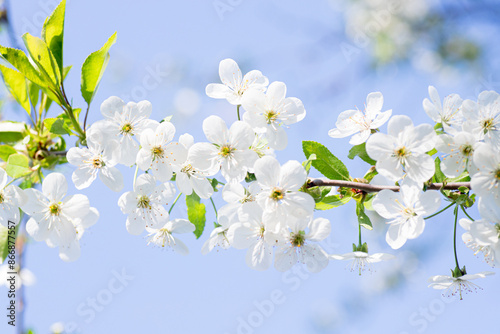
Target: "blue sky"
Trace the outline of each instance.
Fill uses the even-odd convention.
[[[243,250],[218,250],[204,256],[199,252],[210,233],[215,217],[207,202],[207,229],[199,241],[192,235],[181,235],[191,253],[186,257],[146,245],[146,238],[129,235],[125,228],[125,217],[117,206],[118,194],[97,182],[82,192],[101,213],[100,221],[81,238],[82,256],[77,262],[65,263],[59,259],[57,249],[50,249],[43,243],[29,243],[25,263],[37,277],[37,284],[26,288],[26,325],[39,333],[48,333],[51,323],[62,322],[74,333],[229,333],[429,333],[487,331],[493,328],[499,291],[498,276],[476,282],[485,289],[458,302],[442,298],[438,291],[427,288],[427,277],[447,273],[454,266],[452,243],[452,214],[448,213],[428,221],[424,234],[395,253],[386,245],[384,225],[363,234],[372,252],[389,252],[398,255],[397,261],[377,265],[374,272],[360,276],[345,269],[347,262],[333,262],[322,272],[310,275],[301,266],[288,273],[252,271],[245,264]],[[111,51],[111,60],[91,109],[89,123],[100,120],[99,106],[107,97],[115,95],[132,100],[147,99],[153,103],[153,118],[160,120],[170,114],[178,135],[189,131],[197,141],[205,141],[201,128],[203,119],[214,113],[229,122],[236,120],[235,107],[223,101],[209,99],[204,93],[206,84],[218,81],[218,63],[225,58],[235,58],[244,73],[257,68],[272,81],[285,81],[289,95],[301,99],[307,111],[306,120],[289,127],[289,146],[276,157],[283,163],[291,159],[304,161],[301,140],[318,140],[345,162],[353,176],[362,176],[367,167],[360,160],[347,160],[348,139],[335,140],[327,136],[339,113],[356,106],[361,109],[369,92],[382,91],[385,109],[392,109],[394,114],[409,114],[417,125],[429,121],[422,108],[428,85],[436,86],[442,97],[455,92],[466,98],[474,98],[481,90],[494,88],[489,76],[463,69],[453,76],[420,71],[407,64],[392,64],[380,70],[369,70],[369,49],[362,49],[349,60],[341,53],[340,44],[350,42],[344,35],[342,14],[327,2],[281,1],[138,1],[68,1],[64,50],[65,64],[74,64],[66,83],[66,90],[76,106],[85,106],[79,92],[79,71],[86,56],[97,49],[117,30],[119,39]],[[317,214],[332,221],[332,234],[323,245],[330,253],[347,253],[358,237],[353,204],[334,210]],[[25,0],[11,3],[12,20],[18,36],[27,31],[39,36],[42,21],[57,4],[55,0]],[[459,242],[460,260],[473,273],[491,269]],[[122,167],[126,192],[132,188],[133,171]],[[176,205],[172,214],[176,217],[186,217],[185,205]],[[15,333],[2,321],[0,333]],[[229,5],[224,13],[217,12],[215,4]],[[70,177],[73,168],[69,166],[60,170]],[[499,64],[486,63],[486,68],[497,69]],[[224,204],[219,194],[215,199],[219,207]],[[50,111],[55,117],[60,111],[54,108]],[[77,190],[70,185],[70,194]]]

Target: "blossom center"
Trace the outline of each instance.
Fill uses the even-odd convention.
[[[122,126],[121,131],[122,134],[131,134],[131,133],[133,129],[132,125],[130,123],[126,123],[126,124]]]
[[[0,192],[0,204],[4,202],[5,200],[5,198],[3,192]]]
[[[405,146],[397,148],[394,152],[394,156],[396,156],[400,161],[404,159],[405,157],[409,155],[409,153]]]
[[[265,229],[265,227],[263,226],[261,226],[259,231],[259,235],[262,239],[264,237]]]
[[[61,207],[59,205],[54,203],[55,204],[53,204],[49,206],[49,210],[50,214],[54,216],[58,216],[59,215],[61,211]]]
[[[266,120],[267,124],[270,124],[276,121],[278,117],[278,113],[272,110],[268,110],[270,111],[266,111],[264,115]]]
[[[150,200],[148,196],[144,195],[139,198],[137,203],[137,207],[143,209],[151,209]]]
[[[473,152],[473,147],[471,145],[467,144],[460,146],[460,150],[464,156],[469,157]]]
[[[271,193],[270,198],[271,198],[276,201],[282,200],[284,198],[285,194],[284,190],[280,188],[274,188]]]
[[[484,133],[485,135],[488,131],[493,130],[494,126],[494,122],[493,118],[489,118],[482,121],[482,127],[484,131]]]
[[[189,177],[193,175],[195,173],[195,169],[193,168],[191,164],[189,164],[185,166],[181,169],[181,172],[186,173]]]
[[[305,233],[304,231],[300,231],[297,233],[292,233],[291,240],[291,244],[295,247],[302,247],[305,243]]]
[[[231,157],[235,149],[230,146],[231,145],[225,145],[220,148],[219,156],[220,155],[225,158]]]
[[[498,181],[496,182],[500,181],[500,165],[494,172],[494,176]]]
[[[94,168],[101,168],[105,166],[105,164],[100,157],[96,157],[92,159],[91,162]]]
[[[414,211],[413,209],[407,207],[402,210],[402,215],[408,219],[409,219],[417,215]]]
[[[153,147],[151,151],[153,156],[153,159],[160,158],[162,158],[164,153],[164,151],[162,147],[160,146],[155,146],[157,147]]]
[[[499,240],[500,238],[500,223],[496,223],[498,224],[495,224],[495,226]]]

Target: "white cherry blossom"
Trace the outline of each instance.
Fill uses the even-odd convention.
[[[442,290],[446,290],[443,294],[443,296],[447,296],[449,297],[459,295],[461,301],[463,293],[476,292],[480,289],[483,289],[470,281],[478,278],[484,278],[487,276],[496,274],[494,272],[486,271],[477,274],[468,274],[458,277],[449,276],[445,275],[441,275],[433,276],[429,278],[429,287],[436,289]]]
[[[352,260],[350,267],[350,271],[358,271],[359,275],[367,269],[371,272],[371,264],[374,263],[391,260],[397,258],[391,254],[381,253],[369,254],[365,252],[361,251],[356,251],[354,252],[348,253],[341,255],[331,254],[329,257],[334,260]]]
[[[375,92],[368,95],[364,114],[359,110],[346,110],[339,115],[336,124],[336,128],[332,129],[328,132],[328,135],[333,138],[342,138],[355,134],[351,138],[349,142],[352,145],[358,145],[366,142],[373,130],[377,129],[385,123],[390,117],[392,113],[392,110],[381,112],[383,103],[383,95],[379,92]]]
[[[238,212],[244,207],[251,203],[255,203],[257,194],[261,191],[261,188],[257,182],[252,182],[245,187],[239,183],[233,183],[231,182],[226,184],[222,190],[222,197],[228,204],[224,205],[219,209],[219,213],[220,219],[227,219],[228,222],[231,223],[238,217]]]
[[[234,122],[228,130],[225,122],[219,116],[210,116],[203,121],[203,130],[210,143],[196,143],[190,149],[189,159],[199,168],[204,171],[209,171],[220,167],[222,175],[227,181],[236,182],[241,182],[245,177],[248,171],[252,171],[252,166],[258,158],[257,153],[250,149],[254,139],[254,132],[249,125],[241,121]]]
[[[303,166],[297,161],[289,161],[282,166],[279,163],[274,157],[266,156],[257,161],[254,167],[256,179],[262,190],[256,197],[257,201],[264,209],[264,220],[269,224],[268,229],[276,231],[285,224],[290,216],[294,216],[302,219],[312,214],[315,206],[314,199],[308,194],[299,191],[306,181],[307,174]]]
[[[489,197],[483,197],[479,199],[478,208],[482,219],[474,221],[464,218],[459,220],[459,224],[467,231],[462,235],[462,239],[468,248],[472,249],[475,254],[482,252],[485,260],[491,267],[500,267],[500,203]]]
[[[104,184],[113,191],[117,192],[123,190],[123,177],[121,173],[115,166],[117,163],[119,142],[113,140],[109,141],[106,145],[96,142],[90,137],[87,141],[88,147],[74,147],[69,149],[67,153],[67,159],[70,164],[77,166],[77,168],[72,175],[72,179],[77,189],[83,189],[89,187],[99,174],[99,177]]]
[[[452,178],[457,177],[466,170],[472,175],[478,170],[473,161],[473,156],[474,152],[481,144],[477,139],[476,135],[466,132],[458,132],[453,136],[446,134],[440,135],[437,137],[436,144],[436,149],[445,154],[442,159],[440,166],[443,173],[448,177]]]
[[[175,134],[175,128],[173,124],[169,122],[162,122],[155,130],[147,129],[142,132],[140,140],[141,144],[141,148],[137,154],[136,162],[139,168],[145,171],[151,169],[153,176],[160,181],[165,182],[170,180],[173,174],[172,166],[179,166],[187,159],[187,149],[181,144],[172,141]]]
[[[286,97],[286,85],[282,82],[274,82],[269,85],[266,93],[255,90],[248,92],[243,100],[243,106],[246,112],[243,116],[243,120],[252,126],[253,129],[257,132],[263,133],[270,147],[276,150],[282,150],[287,147],[288,140],[286,132],[284,128],[285,127],[298,122],[305,118],[306,112],[302,102],[298,99],[294,97]]]
[[[463,113],[466,119],[463,125],[463,129],[466,131],[479,134],[480,138],[481,139],[495,147],[500,147],[500,95],[494,91],[484,91],[480,93],[477,103],[471,100],[465,100],[463,104]]]
[[[311,215],[307,218],[301,218],[289,217],[287,224],[288,228],[282,228],[280,237],[277,241],[278,247],[275,254],[275,268],[279,271],[283,272],[288,270],[299,262],[306,265],[309,271],[315,273],[321,271],[328,265],[329,261],[328,256],[321,246],[317,243],[325,239],[331,233],[331,225],[328,219],[321,218],[317,218],[313,220]]]
[[[28,199],[23,190],[15,185],[7,185],[9,181],[7,174],[4,169],[0,168],[0,225],[7,227],[12,226],[9,221],[17,225],[20,220],[20,213],[19,208],[25,204]]]
[[[152,111],[152,106],[150,102],[145,100],[137,103],[132,102],[126,103],[115,95],[105,100],[101,105],[100,111],[103,116],[104,120],[96,122],[93,126],[99,126],[110,138],[118,141],[119,143],[117,150],[119,158],[118,162],[128,166],[134,165],[139,148],[139,145],[135,139],[140,140],[141,133],[146,129],[150,129],[154,130],[159,124],[157,121],[149,119]]]
[[[179,143],[185,146],[188,151],[186,161],[185,161],[179,165],[177,164],[171,166],[176,174],[176,183],[178,190],[186,195],[191,195],[193,191],[201,198],[207,199],[211,197],[214,191],[212,186],[206,177],[216,174],[218,170],[215,168],[211,171],[202,171],[190,158],[189,148],[194,144],[194,139],[190,134],[185,134],[179,137]]]
[[[272,241],[274,234],[270,237],[263,220],[263,211],[259,204],[251,202],[240,210],[238,216],[238,222],[230,225],[227,234],[228,239],[233,247],[237,249],[248,249],[246,255],[246,264],[251,268],[257,270],[266,270],[271,266],[273,254],[273,248],[274,242]]]
[[[89,201],[86,196],[79,194],[66,196],[68,186],[65,176],[59,173],[52,173],[47,175],[42,184],[42,192],[36,189],[29,188],[25,190],[28,200],[26,204],[22,206],[22,210],[31,216],[26,225],[26,229],[29,235],[37,241],[46,241],[49,246],[54,247],[59,247],[59,254],[62,259],[66,261],[75,261],[80,255],[80,249],[75,225],[75,221],[81,217],[87,216],[90,211]]]
[[[169,215],[164,206],[175,196],[175,187],[170,183],[163,183],[157,186],[155,178],[149,174],[142,174],[137,179],[134,185],[134,190],[122,194],[118,201],[118,204],[123,213],[128,215],[126,222],[127,231],[131,234],[135,235],[139,235],[143,232],[145,228],[152,229],[159,229],[168,221]]]
[[[495,200],[500,201],[500,150],[498,146],[497,147],[486,144],[481,145],[475,150],[473,158],[475,164],[479,170],[471,178],[471,189],[480,196],[490,196],[495,198]]]
[[[161,247],[170,247],[177,253],[181,255],[189,255],[189,250],[185,244],[179,239],[172,234],[177,234],[194,232],[195,228],[194,224],[184,219],[176,219],[171,221],[167,221],[164,226],[158,229],[150,229],[150,233],[148,237],[148,244],[151,243]]]
[[[376,161],[376,168],[379,173],[396,183],[406,173],[407,177],[417,182],[422,183],[426,181],[433,176],[435,169],[434,160],[426,153],[434,148],[436,135],[432,126],[428,124],[422,124],[415,127],[409,117],[401,115],[391,117],[388,124],[387,134],[377,133],[371,136],[366,143],[366,150],[369,156]]]
[[[441,103],[441,99],[435,87],[429,85],[428,89],[429,95],[431,100],[425,98],[423,102],[423,107],[428,116],[437,123],[441,123],[445,131],[452,134],[461,129],[463,121],[462,109],[461,109],[463,101],[458,94],[453,94],[446,96],[442,105]]]
[[[268,84],[268,79],[258,70],[249,71],[243,78],[240,68],[234,60],[230,59],[223,59],[219,65],[219,74],[222,84],[210,84],[206,86],[206,94],[210,97],[220,99],[227,99],[228,102],[234,105],[241,105],[243,96],[250,90],[264,91]]]
[[[217,246],[223,249],[227,249],[231,246],[227,237],[227,233],[229,226],[225,225],[217,227],[212,231],[208,240],[204,243],[202,247],[201,252],[204,256],[210,252]]]
[[[374,199],[372,205],[377,213],[388,220],[389,227],[386,236],[386,241],[393,249],[397,249],[401,247],[406,243],[407,239],[414,239],[421,235],[424,229],[425,225],[424,217],[433,213],[439,208],[441,200],[439,193],[433,191],[423,192],[417,184],[408,180],[402,182],[399,193],[386,189],[379,192]]]

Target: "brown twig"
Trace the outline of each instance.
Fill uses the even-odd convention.
[[[400,188],[399,186],[393,186],[375,185],[357,182],[349,181],[335,180],[313,179],[308,179],[308,187],[321,186],[330,186],[343,187],[357,189],[367,192],[378,192],[386,189],[398,192]],[[432,183],[427,186],[426,190],[438,190],[442,189],[449,190],[456,190],[460,187],[466,187],[471,189],[470,182],[454,182],[445,184],[441,183]]]

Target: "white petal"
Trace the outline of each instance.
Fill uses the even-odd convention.
[[[44,195],[48,198],[57,202],[61,201],[66,194],[68,189],[66,178],[63,174],[59,173],[52,173],[47,175],[44,180],[42,184],[42,191]]]

